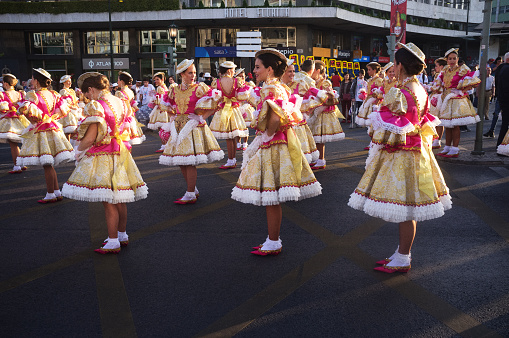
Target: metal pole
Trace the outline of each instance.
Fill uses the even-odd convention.
[[[110,55],[111,71],[110,82],[113,83],[114,81],[114,65],[113,46],[113,35],[112,28],[111,9],[111,0],[108,0],[109,21],[110,44]]]
[[[492,0],[485,0],[484,15],[482,37],[480,52],[481,50],[480,65],[480,74],[481,82],[479,86],[478,105],[478,115],[481,121],[476,124],[476,137],[474,147],[473,155],[483,155],[484,153],[482,145],[483,135],[483,131],[484,109],[486,97],[485,98],[486,76],[487,72],[486,69],[488,56],[491,14]]]

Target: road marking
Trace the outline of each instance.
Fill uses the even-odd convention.
[[[117,255],[101,255],[94,252],[93,257],[98,303],[103,337],[136,337],[136,330],[122,276],[122,272],[119,264]],[[101,203],[88,203],[89,213],[89,221],[91,241],[94,245],[100,238],[104,238],[104,234],[107,230],[103,207]]]

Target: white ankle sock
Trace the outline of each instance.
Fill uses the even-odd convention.
[[[185,194],[181,199],[181,200],[188,201],[188,200],[192,200],[196,199],[196,195],[195,192],[187,192],[187,190]]]
[[[126,232],[122,232],[118,231],[118,240],[121,241],[128,241],[128,236]]]
[[[44,199],[47,200],[51,199],[55,199],[56,197],[55,193],[50,193],[48,191]]]
[[[54,190],[54,193],[56,197],[58,197],[62,196],[61,191],[59,190]]]
[[[448,146],[446,145],[440,153],[445,154],[446,154],[450,151],[451,147],[452,146]]]
[[[315,166],[325,166],[326,164],[326,160],[318,159],[316,162]]]
[[[101,248],[106,249],[116,249],[120,247],[120,243],[118,238],[110,238],[108,237],[106,244]]]
[[[163,144],[160,149],[160,150],[164,150],[166,145]]]
[[[22,170],[21,166],[19,166],[15,165],[14,167],[13,165],[13,171],[18,171]]]
[[[440,146],[441,144],[440,140],[436,139],[434,141],[433,139],[432,147]]]
[[[241,143],[237,143],[237,148],[241,148],[242,144]]]
[[[451,147],[448,153],[446,154],[451,155],[455,155],[459,153],[459,148],[457,147]]]
[[[399,255],[399,244],[396,250],[393,255],[388,258],[389,260],[393,260],[396,256],[398,253]],[[409,254],[410,260],[411,258],[411,252],[410,250]]]
[[[194,191],[195,195],[199,195],[199,191],[195,185],[195,190]]]
[[[273,250],[277,250],[281,248],[282,248],[282,244],[279,238],[277,241],[272,241],[274,240],[267,239],[260,249],[261,250],[266,250],[264,251]]]
[[[390,262],[386,264],[386,266],[391,267],[403,267],[410,266],[410,260],[411,262],[410,255],[411,254],[405,255],[401,254],[398,252],[397,252],[393,255],[393,259]]]

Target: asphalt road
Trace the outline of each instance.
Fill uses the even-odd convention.
[[[128,205],[130,244],[117,255],[102,256],[93,252],[107,235],[102,204],[66,200],[52,205],[40,205],[35,202],[46,194],[42,168],[34,167],[19,175],[6,174],[12,165],[8,146],[0,143],[0,337],[229,337],[509,337],[509,212],[507,201],[509,186],[509,167],[502,161],[484,161],[467,155],[473,147],[474,131],[462,134],[460,159],[439,162],[453,197],[453,208],[441,218],[419,223],[412,253],[412,270],[406,274],[389,275],[373,271],[374,262],[392,254],[398,243],[397,225],[372,218],[347,206],[348,199],[363,173],[367,151],[361,150],[370,142],[364,129],[346,129],[347,139],[326,145],[327,169],[315,173],[323,188],[322,196],[284,205],[282,230],[283,252],[274,258],[250,255],[250,248],[263,242],[267,234],[264,208],[231,201],[230,194],[241,169],[225,171],[218,169],[222,162],[199,166],[198,172],[199,201],[193,205],[176,205],[171,202],[184,194],[185,186],[179,169],[158,165],[156,133],[147,133],[147,142],[133,148],[133,155],[149,188],[149,198]],[[56,167],[60,184],[64,183],[74,168],[73,163]],[[495,139],[485,139],[485,148],[494,160]]]

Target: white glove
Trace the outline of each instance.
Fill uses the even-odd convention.
[[[264,143],[268,142],[272,140],[275,134],[271,135],[273,136],[268,136],[267,132],[265,131],[261,136],[263,144]]]
[[[189,119],[195,120],[196,121],[200,123],[206,122],[205,121],[201,115],[197,115],[193,113],[192,113],[188,115]]]

